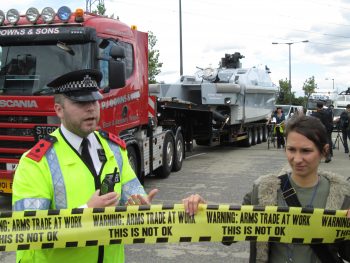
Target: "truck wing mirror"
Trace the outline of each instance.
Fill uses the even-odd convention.
[[[116,89],[121,88],[125,86],[126,72],[125,68],[125,64],[123,61],[119,60],[110,59],[108,63],[109,69],[109,77],[108,75],[109,81],[109,85],[110,89]]]
[[[114,59],[124,59],[125,57],[125,51],[123,47],[119,46],[112,46],[110,50],[110,56]]]
[[[109,88],[112,89],[116,89],[121,88],[125,86],[126,73],[126,69],[125,63],[123,60],[125,57],[125,53],[124,48],[120,46],[115,45],[111,47],[110,52],[111,59],[108,62],[109,71],[108,69],[109,74],[108,79],[109,77]]]

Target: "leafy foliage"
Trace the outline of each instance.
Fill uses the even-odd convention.
[[[287,79],[283,80],[282,78],[280,81],[279,79],[279,94],[277,100],[277,104],[289,104],[289,103],[291,100],[291,96],[295,96],[292,94],[290,94],[289,89],[289,83]]]
[[[279,94],[277,99],[276,104],[280,104],[285,105],[283,104],[289,105],[287,104],[297,105],[301,105],[305,107],[307,102],[308,97],[295,97],[295,93],[294,92],[290,93],[289,90],[289,82],[286,78],[285,80],[281,79],[280,81],[279,79]]]
[[[99,15],[105,15],[106,11],[106,9],[104,5],[105,4],[100,3],[95,7],[98,9],[91,12]]]
[[[310,97],[312,93],[314,93],[317,87],[317,83],[316,85],[315,80],[314,76],[311,77],[304,82],[303,88],[305,96],[308,98]]]
[[[156,83],[156,76],[161,72],[161,68],[163,64],[164,63],[159,62],[159,55],[160,55],[159,51],[155,47],[157,43],[157,39],[153,32],[149,31],[148,34],[148,64],[149,62],[148,69],[148,75],[149,83],[152,84]]]

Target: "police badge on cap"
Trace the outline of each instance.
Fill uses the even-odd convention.
[[[71,100],[84,102],[95,101],[102,99],[102,96],[99,92],[98,86],[102,78],[102,74],[100,71],[91,69],[86,69],[70,72],[59,77],[47,84],[47,86],[53,88],[55,94],[63,94],[71,99]]]

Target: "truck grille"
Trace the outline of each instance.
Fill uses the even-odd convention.
[[[33,145],[34,147],[35,142],[19,141],[0,141],[0,148],[16,148],[27,149],[32,147]]]
[[[45,136],[45,127],[47,127],[48,123],[55,123],[57,119],[58,120],[56,116],[37,116],[15,115],[8,116],[6,115],[0,115],[0,136],[5,137],[0,139],[0,149],[2,150],[0,153],[0,159],[19,159],[24,151],[26,151],[33,147],[39,139]],[[0,170],[6,170],[6,163],[0,160]],[[41,134],[38,135],[37,130]],[[52,126],[57,126],[54,124],[52,124]],[[47,132],[52,131],[48,129]],[[6,138],[7,135],[10,139]],[[40,135],[41,137],[37,137]],[[9,149],[11,150],[4,150]]]
[[[45,116],[0,116],[0,123],[32,123],[36,124],[43,123],[47,123],[47,117]]]

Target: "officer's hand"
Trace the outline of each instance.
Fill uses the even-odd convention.
[[[125,205],[150,205],[152,201],[155,196],[159,191],[158,189],[152,189],[147,196],[144,196],[139,194],[131,195],[128,199]]]
[[[192,195],[182,200],[183,204],[184,204],[185,212],[189,214],[190,216],[194,215],[198,212],[198,208],[199,204],[205,204],[207,203],[200,195],[196,194],[194,195]]]
[[[111,206],[117,206],[119,202],[120,195],[115,192],[111,192],[100,196],[100,190],[97,190],[92,196],[88,202],[87,201],[87,206],[90,208],[101,208]]]

